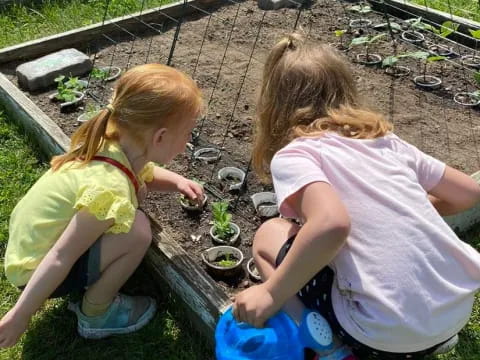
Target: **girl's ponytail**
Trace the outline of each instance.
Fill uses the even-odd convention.
[[[76,160],[83,164],[88,163],[100,149],[106,137],[106,132],[109,119],[113,112],[113,107],[109,105],[92,118],[82,125],[72,136],[70,150],[65,154],[53,157],[51,161],[51,166],[54,171],[58,169],[63,165],[68,162]]]

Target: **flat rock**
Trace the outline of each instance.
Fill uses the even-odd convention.
[[[16,72],[19,85],[23,88],[31,91],[46,88],[54,84],[54,79],[62,74],[67,77],[74,76],[80,76],[92,70],[92,63],[88,56],[77,50],[72,48],[62,50],[23,64],[17,67]]]
[[[260,9],[265,10],[276,10],[282,8],[287,8],[298,7],[299,5],[300,4],[304,2],[304,0],[258,0],[258,5]]]

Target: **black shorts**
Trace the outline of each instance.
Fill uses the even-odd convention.
[[[331,299],[332,288],[335,277],[335,272],[328,266],[321,270],[296,294],[307,308],[318,311],[328,322],[332,329],[333,334],[337,336],[342,342],[350,347],[356,356],[362,359],[377,359],[386,360],[409,359],[422,359],[426,356],[434,352],[440,344],[428,349],[421,351],[409,353],[394,353],[377,350],[361,343],[348,334],[341,326],[336,318]],[[285,257],[295,239],[295,235],[287,240],[278,253],[276,260],[276,266],[278,267]]]
[[[54,291],[49,298],[53,298],[62,297],[68,294],[79,291],[83,291],[85,288],[94,283],[100,278],[100,258],[101,254],[100,243],[100,238],[83,254],[79,258],[74,264],[67,276],[61,284]],[[22,291],[26,286],[19,286]]]

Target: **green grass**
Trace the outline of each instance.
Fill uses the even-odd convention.
[[[455,15],[476,21],[480,21],[480,9],[479,4],[477,0],[450,0],[450,7],[448,1],[444,0],[409,0],[409,1],[420,5],[439,10]]]
[[[210,358],[207,347],[191,329],[191,325],[182,313],[182,308],[168,293],[161,297],[157,296],[159,311],[151,323],[137,333],[98,341],[88,341],[81,338],[76,334],[76,323],[74,314],[67,310],[68,299],[49,300],[32,321],[28,330],[17,345],[9,349],[0,350],[0,360],[31,359],[39,360],[62,359],[96,360],[129,359],[205,360]],[[5,116],[0,115],[0,211],[0,318],[15,304],[20,292],[6,280],[3,270],[3,258],[8,236],[8,221],[10,213],[17,202],[48,167],[35,156],[40,152],[21,134],[21,130],[6,121]],[[160,293],[144,269],[139,269],[125,287],[125,292],[155,295]]]
[[[47,1],[28,4],[26,6],[15,4],[7,6],[4,10],[0,7],[0,48],[35,39],[59,33],[83,26],[101,22],[103,18],[106,4],[109,0],[45,0]],[[109,19],[138,11],[140,11],[142,6],[142,1],[138,0],[110,0],[107,17]],[[145,9],[154,7],[173,2],[172,0],[145,0]]]

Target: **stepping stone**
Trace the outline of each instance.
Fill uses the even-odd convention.
[[[67,77],[74,76],[79,76],[89,72],[92,68],[92,63],[88,56],[77,50],[72,48],[59,51],[21,65],[17,67],[16,74],[18,78],[18,82],[21,87],[30,91],[46,88],[56,83],[54,79],[62,74]]]

